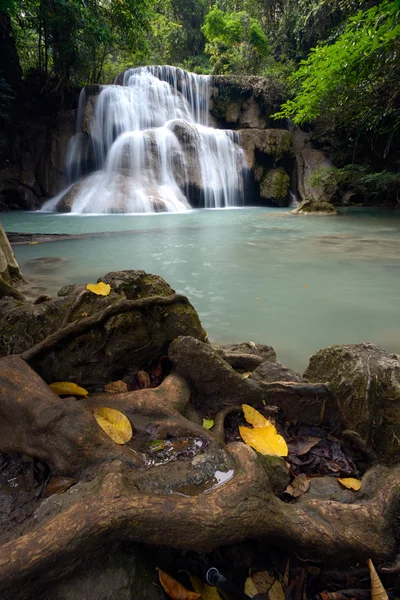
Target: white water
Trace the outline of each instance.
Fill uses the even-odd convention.
[[[79,213],[113,213],[182,212],[190,208],[192,198],[198,207],[215,208],[239,206],[243,204],[243,174],[246,167],[238,133],[209,127],[209,110],[210,80],[208,76],[189,73],[175,67],[141,67],[126,71],[123,76],[123,85],[103,86],[96,100],[95,114],[90,123],[90,140],[84,128],[86,106],[89,99],[85,89],[81,94],[78,107],[77,130],[69,145],[66,161],[66,172],[73,186],[44,204],[42,211],[58,210]],[[84,178],[84,173],[90,170],[90,164],[95,166],[95,172]]]

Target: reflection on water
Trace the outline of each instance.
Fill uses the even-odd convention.
[[[294,217],[279,209],[252,209],[224,211],[195,211],[178,215],[133,216],[129,215],[89,216],[57,215],[34,213],[10,213],[2,215],[2,223],[7,231],[57,233],[120,232],[120,234],[90,237],[31,245],[15,245],[14,250],[25,274],[40,278],[40,293],[54,292],[65,283],[92,282],[108,271],[124,269],[141,269],[162,275],[177,291],[187,294],[200,314],[204,326],[214,340],[228,342],[251,340],[274,346],[281,361],[297,369],[304,369],[309,355],[319,348],[332,344],[353,343],[367,340],[382,344],[389,350],[400,352],[400,277],[400,212],[348,211],[338,217]]]

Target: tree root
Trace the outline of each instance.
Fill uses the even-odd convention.
[[[161,304],[168,305],[180,302],[189,304],[187,297],[179,294],[174,294],[169,296],[164,296],[156,295],[133,300],[123,299],[118,301],[99,312],[66,325],[63,323],[61,327],[53,333],[21,354],[21,357],[28,362],[48,351],[53,349],[64,340],[81,334],[116,314],[127,312],[136,309]],[[81,300],[81,296],[78,296],[77,302]]]

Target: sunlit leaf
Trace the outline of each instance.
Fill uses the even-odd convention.
[[[88,396],[88,391],[74,383],[70,382],[54,382],[49,386],[56,395],[61,396]]]
[[[40,242],[34,241],[30,242],[27,243],[30,245],[35,245],[39,243]]]
[[[192,586],[197,593],[201,595],[201,600],[222,600],[220,595],[215,587],[206,584],[198,578],[190,576],[190,579]]]
[[[371,559],[370,558],[367,562],[369,568],[371,581],[371,600],[389,600],[389,597],[385,590],[381,581],[378,575]]]
[[[265,427],[271,425],[271,423],[258,411],[249,405],[245,404],[242,404],[243,413],[245,418],[248,423],[252,425],[256,428]]]
[[[252,598],[258,594],[258,591],[251,577],[249,576],[246,580],[245,582],[244,591],[250,598]]]
[[[112,440],[118,444],[125,444],[131,440],[132,436],[132,427],[127,417],[119,411],[108,407],[100,407],[93,410],[96,421],[103,430]]]
[[[214,426],[214,420],[210,419],[203,419],[202,424],[203,427],[209,430],[210,429]]]
[[[246,427],[240,426],[239,429],[240,434],[244,442],[262,454],[268,455],[285,456],[289,455],[287,445],[283,437],[277,433],[276,428],[272,425],[264,427],[260,427],[252,429]]]
[[[188,590],[177,581],[167,574],[158,568],[157,567],[160,582],[164,590],[169,597],[173,600],[200,600],[200,595],[199,593]]]
[[[103,282],[99,282],[98,284],[88,284],[86,285],[86,289],[97,295],[106,296],[108,296],[111,290],[111,289],[110,285]]]
[[[355,478],[338,478],[339,483],[340,482],[343,487],[357,491],[361,488],[362,484],[363,483],[359,480]]]

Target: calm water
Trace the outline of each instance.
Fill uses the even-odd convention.
[[[7,231],[60,233],[117,232],[121,234],[28,245],[14,245],[15,255],[26,275],[40,275],[43,286],[53,292],[65,283],[92,282],[110,270],[141,269],[161,275],[178,291],[187,294],[199,313],[204,326],[212,339],[221,342],[253,340],[274,346],[281,361],[296,369],[303,369],[313,351],[331,344],[351,343],[368,340],[381,344],[389,350],[400,352],[400,212],[346,210],[338,217],[305,217],[288,215],[284,209],[251,208],[242,210],[198,211],[183,214],[78,216],[35,213],[3,213],[0,220]],[[28,262],[41,257],[63,257],[56,269],[41,269]]]

